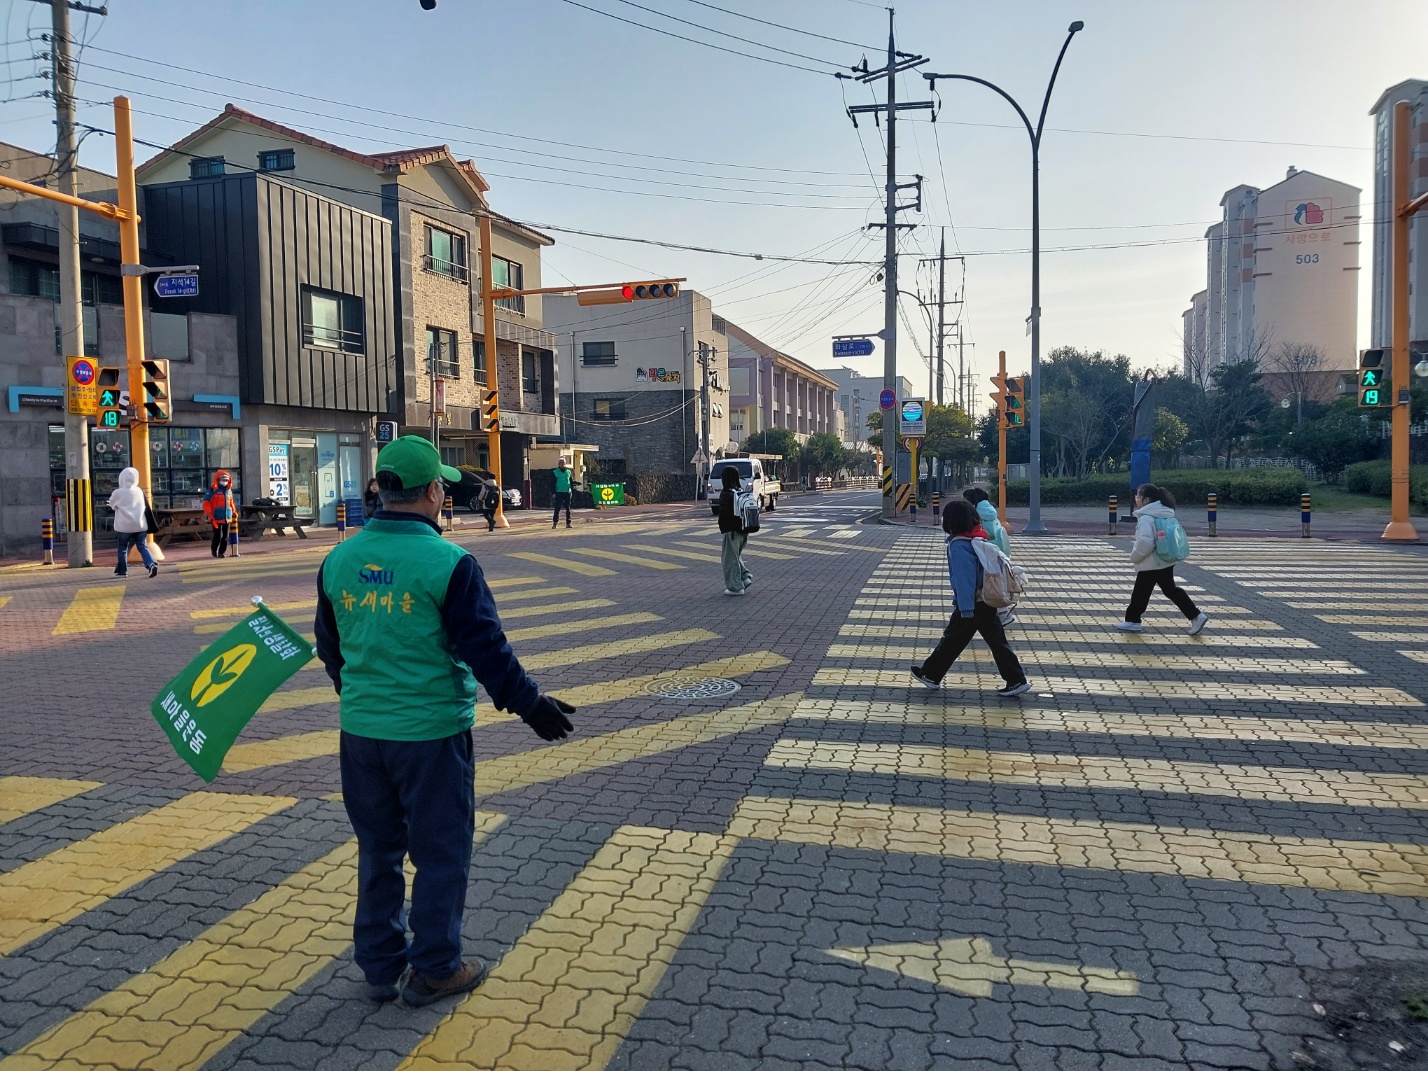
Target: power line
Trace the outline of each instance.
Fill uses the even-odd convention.
[[[685,0],[690,3],[767,26],[834,43],[842,44],[857,48],[876,50],[879,46],[872,46],[844,39],[829,36],[763,19],[710,3],[705,0]]]
[[[836,62],[783,49],[760,41],[721,31],[705,25],[681,18],[653,8],[647,7],[632,0],[614,0],[625,5],[688,26],[757,47],[836,68],[840,66]]]

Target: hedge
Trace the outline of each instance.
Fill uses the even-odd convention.
[[[1391,484],[1392,464],[1390,460],[1377,460],[1349,465],[1343,471],[1343,487],[1347,492],[1387,498],[1391,497]],[[1414,508],[1428,513],[1428,465],[1413,465],[1410,470],[1410,498]]]
[[[1209,493],[1217,494],[1219,502],[1226,505],[1298,506],[1300,494],[1307,488],[1307,481],[1301,473],[1291,467],[1226,471],[1204,470],[1178,470],[1153,474],[1152,480],[1167,488],[1182,506],[1203,506]],[[1071,478],[1044,478],[1041,484],[1042,505],[1078,505],[1106,503],[1110,495],[1117,495],[1123,508],[1131,504],[1131,492],[1127,474],[1098,475],[1082,480]],[[1026,505],[1029,501],[1029,482],[1018,481],[1007,484],[1009,504]]]

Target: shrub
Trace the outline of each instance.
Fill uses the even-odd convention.
[[[1304,476],[1292,467],[1225,471],[1207,470],[1179,470],[1153,475],[1151,480],[1169,489],[1181,506],[1199,506],[1205,503],[1209,493],[1216,493],[1220,504],[1246,506],[1297,506],[1299,496],[1308,485]],[[1104,504],[1112,493],[1118,496],[1121,508],[1129,507],[1131,496],[1127,473],[1096,476],[1083,480],[1056,478],[1042,479],[1042,505]],[[1023,506],[1029,502],[1029,482],[1019,481],[1008,484],[1008,502]]]
[[[1392,474],[1392,465],[1390,460],[1377,460],[1350,465],[1344,469],[1343,480],[1344,488],[1348,492],[1386,498],[1391,498]],[[1410,468],[1410,498],[1413,508],[1421,512],[1428,513],[1428,465],[1415,465]]]

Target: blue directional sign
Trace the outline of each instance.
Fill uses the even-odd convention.
[[[870,338],[853,338],[851,339],[834,339],[833,344],[833,358],[870,356],[874,351],[874,344]]]
[[[199,277],[197,273],[175,274],[161,274],[155,279],[154,288],[156,295],[163,298],[186,298],[199,296]]]

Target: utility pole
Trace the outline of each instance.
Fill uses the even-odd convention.
[[[699,362],[702,368],[701,405],[701,450],[703,458],[699,467],[702,474],[709,472],[710,460],[710,365],[713,352],[706,342],[699,342]]]
[[[71,46],[69,10],[66,0],[52,0],[52,69],[57,131],[56,158],[59,192],[75,199],[79,195],[75,133],[74,74]],[[85,355],[84,342],[80,259],[79,208],[63,203],[57,204],[60,301],[58,311],[63,357]],[[88,416],[65,412],[65,447],[66,493],[92,500]],[[76,531],[73,525],[67,533],[67,566],[82,567],[93,564],[92,530],[87,527]],[[86,500],[85,508],[68,510],[71,518],[83,519],[92,513]],[[131,404],[139,399],[139,383],[130,380]]]
[[[893,11],[890,7],[886,66],[869,70],[866,59],[852,69],[855,80],[866,84],[886,78],[887,88],[886,103],[852,106],[846,110],[856,126],[857,114],[872,113],[877,118],[885,113],[887,119],[886,138],[885,223],[869,225],[885,227],[885,259],[883,277],[885,292],[885,324],[881,334],[884,344],[884,390],[897,391],[897,229],[913,225],[897,223],[897,212],[911,208],[921,211],[921,176],[914,183],[898,184],[896,167],[896,121],[898,112],[908,110],[935,110],[932,100],[900,103],[896,100],[896,75],[929,62],[926,57],[896,51]],[[898,435],[897,413],[896,409],[885,412],[882,431],[884,475],[895,469]],[[897,515],[896,494],[888,490],[890,481],[884,478],[883,517],[892,518]],[[900,190],[918,189],[917,201],[912,205],[899,205],[896,198]]]

